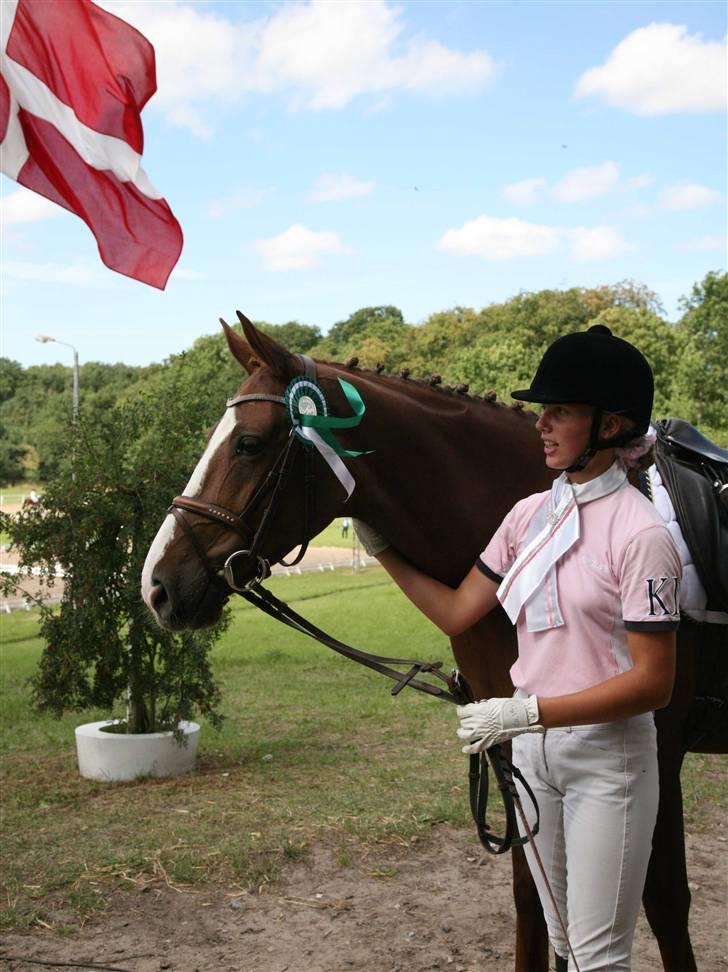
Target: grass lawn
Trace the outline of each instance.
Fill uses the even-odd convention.
[[[109,892],[120,887],[139,889],[165,880],[176,887],[211,884],[227,888],[261,888],[274,881],[285,862],[300,857],[314,842],[329,842],[344,867],[373,844],[406,843],[424,839],[436,820],[469,827],[466,759],[458,752],[453,707],[407,690],[392,699],[390,682],[268,619],[241,600],[234,606],[234,623],[214,651],[214,667],[224,691],[225,724],[219,732],[204,724],[197,772],[170,780],[104,784],[79,779],[75,762],[73,726],[108,714],[92,711],[56,719],[31,711],[26,685],[40,654],[36,612],[19,612],[1,618],[3,647],[0,716],[2,724],[2,893],[0,919],[7,928],[45,920],[58,904],[81,916],[102,907]],[[371,568],[354,575],[344,571],[269,580],[270,589],[329,632],[373,652],[449,662],[449,648],[443,636],[409,604],[379,569]],[[702,807],[728,804],[728,768],[718,757],[688,756],[683,778],[688,826],[700,830]]]
[[[353,541],[353,526],[349,526],[348,534],[347,538],[342,536],[342,518],[337,518],[318,535],[310,543],[315,546],[333,546],[351,549]]]
[[[40,650],[35,611],[2,617],[3,643],[1,718],[2,744],[2,921],[7,927],[26,924],[42,917],[51,902],[61,900],[81,914],[98,907],[113,886],[139,887],[163,873],[177,885],[216,882],[228,887],[258,887],[273,881],[283,863],[302,854],[314,840],[335,841],[342,863],[371,842],[418,840],[436,819],[466,824],[466,762],[457,750],[452,706],[409,692],[392,699],[390,682],[275,623],[241,600],[234,607],[234,623],[214,651],[214,666],[224,692],[225,725],[219,732],[204,724],[197,773],[172,780],[110,785],[80,780],[75,763],[73,726],[106,716],[94,710],[57,719],[31,711],[25,682],[35,669]],[[404,600],[381,571],[372,568],[355,575],[344,572],[269,580],[270,588],[327,630],[368,650],[432,660],[450,655],[445,639]]]

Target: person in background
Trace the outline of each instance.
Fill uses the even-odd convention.
[[[457,708],[464,753],[477,753],[513,739],[513,758],[533,788],[541,809],[540,833],[535,838],[558,909],[554,906],[529,844],[526,853],[542,904],[560,972],[572,969],[570,950],[582,971],[628,972],[658,806],[658,770],[653,710],[669,704],[675,675],[675,634],[679,621],[680,560],[667,528],[650,502],[628,482],[626,465],[652,446],[649,428],[654,381],[648,362],[635,347],[600,325],[559,338],[547,349],[529,388],[513,392],[514,399],[541,404],[538,429],[547,467],[560,473],[550,491],[530,496],[515,504],[459,586],[454,589],[420,572],[365,523],[353,522],[366,552],[376,557],[404,592],[445,634],[455,637],[500,603],[517,629],[519,655],[511,670],[514,697],[479,701]]]

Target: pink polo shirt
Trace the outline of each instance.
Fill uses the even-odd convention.
[[[628,629],[658,631],[675,630],[679,622],[679,586],[682,570],[678,552],[658,511],[640,492],[625,481],[615,492],[580,506],[580,538],[556,565],[559,600],[564,624],[541,632],[528,632],[523,608],[516,622],[519,655],[510,672],[514,686],[534,695],[554,696],[583,690],[633,667],[625,633]],[[548,501],[548,491],[525,498],[510,510],[476,564],[490,578],[499,581],[507,572],[526,543],[529,522],[540,505]]]

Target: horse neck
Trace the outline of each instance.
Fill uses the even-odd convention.
[[[368,410],[356,435],[357,447],[373,449],[372,454],[352,460],[350,466],[357,484],[346,511],[375,527],[408,559],[422,569],[448,583],[457,584],[468,571],[514,502],[525,496],[548,487],[553,477],[545,467],[533,416],[505,406],[455,394],[410,381],[360,372],[345,375],[356,384]]]

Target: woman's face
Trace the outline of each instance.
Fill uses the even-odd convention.
[[[592,406],[579,404],[549,404],[541,406],[541,413],[536,425],[542,439],[547,467],[556,470],[567,469],[586,449],[589,442],[593,411]]]

